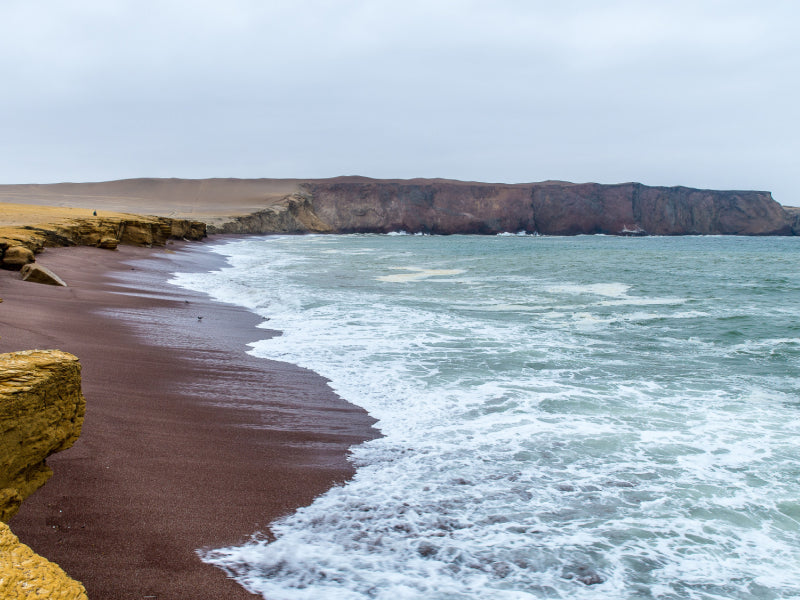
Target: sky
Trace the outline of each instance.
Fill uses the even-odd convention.
[[[350,174],[382,178],[440,177],[476,181],[516,183],[551,179],[709,188],[769,190],[784,205],[800,205],[800,35],[800,3],[793,0],[425,0],[1,0],[0,5],[0,183],[39,183],[149,177],[319,178]]]

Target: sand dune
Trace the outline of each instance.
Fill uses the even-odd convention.
[[[127,213],[199,220],[210,223],[222,221],[234,216],[250,214],[273,204],[282,198],[298,191],[303,180],[281,179],[207,179],[201,180],[140,178],[96,183],[77,183],[0,185],[0,203],[6,203]],[[5,222],[8,210],[7,206],[0,206],[0,224],[19,224]]]

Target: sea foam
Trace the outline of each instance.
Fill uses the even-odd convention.
[[[798,276],[784,259],[796,246],[765,247],[765,240],[493,237],[319,236],[244,240],[216,247],[232,265],[216,273],[177,275],[176,282],[250,307],[284,334],[252,345],[254,355],[297,363],[328,377],[335,392],[370,411],[384,436],[352,449],[356,477],[271,526],[275,538],[202,553],[203,559],[226,570],[250,590],[271,598],[667,598],[800,598],[797,437],[800,432],[796,340],[782,334],[800,315]],[[783,280],[768,299],[751,282],[768,273]],[[435,274],[435,278],[384,279],[398,269],[400,275]],[[747,257],[756,252],[763,259],[758,270],[748,270]],[[727,270],[721,270],[714,255],[726,257]],[[730,335],[732,315],[737,329],[747,334]]]

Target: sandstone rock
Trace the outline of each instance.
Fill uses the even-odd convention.
[[[44,461],[51,454],[69,448],[79,437],[85,414],[85,400],[81,392],[80,365],[76,356],[57,350],[31,350],[0,355],[0,521],[6,521],[16,513],[22,500],[39,488],[53,474]]]
[[[66,600],[88,600],[85,588],[82,584],[72,579],[57,565],[34,553],[28,546],[21,544],[17,538],[4,523],[0,523],[0,597],[6,600],[23,600],[39,598]]]
[[[139,246],[151,246],[155,241],[151,224],[138,222],[125,222],[123,225],[121,242]]]
[[[49,269],[37,264],[28,264],[21,268],[22,279],[25,281],[50,285],[61,286],[66,287],[67,285],[61,278]]]
[[[108,236],[101,238],[97,244],[98,247],[104,249],[115,250],[117,247],[119,242],[116,238]]]
[[[192,221],[180,219],[171,219],[170,226],[170,236],[174,238],[188,240],[200,240],[206,237],[207,233],[207,228],[205,223],[198,221]]]
[[[206,226],[203,222],[163,217],[126,215],[118,216],[62,219],[56,222],[34,225],[0,226],[0,259],[7,254],[9,263],[0,260],[0,268],[17,269],[31,261],[33,254],[40,252],[46,247],[57,247],[78,245],[112,247],[112,239],[120,243],[146,246],[163,245],[171,238],[190,240],[199,240],[206,237]],[[13,257],[18,252],[27,257],[23,261]],[[11,250],[17,247],[21,250]]]
[[[2,264],[3,268],[17,270],[21,269],[25,265],[34,262],[35,260],[34,252],[23,246],[12,246],[6,249],[3,255]]]

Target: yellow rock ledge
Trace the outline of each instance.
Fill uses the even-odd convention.
[[[53,474],[45,461],[48,456],[71,447],[78,438],[85,417],[86,403],[81,391],[80,364],[76,356],[57,350],[33,350],[0,354],[0,521],[8,521],[17,511],[21,502],[42,485]]]
[[[71,578],[57,565],[36,554],[27,546],[21,543],[5,524],[0,521],[0,597],[4,600],[29,600],[33,599],[50,600],[88,600],[84,586]]]
[[[83,585],[69,578],[59,566],[36,554],[13,534],[5,523],[19,508],[21,502],[43,484],[52,473],[44,461],[50,454],[69,448],[78,438],[84,418],[86,405],[81,390],[80,363],[74,355],[56,350],[31,350],[0,355],[0,600],[71,600],[88,598]]]

